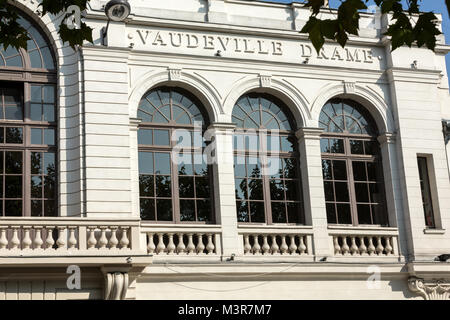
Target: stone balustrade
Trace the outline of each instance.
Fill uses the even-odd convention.
[[[114,220],[104,220],[81,218],[24,218],[9,218],[0,220],[0,256],[31,255],[71,255],[75,252],[85,254],[103,254],[123,252],[128,252],[132,250],[138,250],[138,237],[132,235],[137,232],[139,227],[139,221],[125,220],[116,221]]]
[[[141,231],[146,234],[147,252],[153,255],[186,255],[190,256],[209,255],[221,255],[221,250],[220,242],[221,228],[216,226],[194,225],[156,225],[149,226],[143,225]]]
[[[307,228],[302,229],[286,227],[256,228],[248,226],[250,227],[240,227],[239,232],[243,242],[243,251],[244,255],[278,255],[295,256],[312,255],[312,234],[311,229]]]
[[[335,228],[330,231],[330,235],[332,239],[333,250],[335,256],[392,256],[399,255],[398,244],[398,231],[394,228]]]

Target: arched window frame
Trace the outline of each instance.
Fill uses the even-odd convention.
[[[209,122],[205,108],[198,98],[187,90],[178,87],[166,85],[150,89],[142,98],[138,110],[138,118],[142,119],[138,127],[138,145],[140,168],[140,210],[142,219],[156,223],[197,224],[211,224],[215,223],[214,207],[214,195],[212,167],[206,163],[201,164],[202,171],[206,165],[208,171],[206,175],[199,174],[196,170],[195,164],[200,161],[201,156],[205,162],[204,150],[207,145],[203,138],[204,133],[207,129]],[[181,153],[192,153],[194,166],[191,174],[178,170],[173,161],[170,161],[170,175],[170,187],[171,189],[170,196],[162,197],[157,195],[155,181],[152,183],[155,187],[154,196],[143,196],[143,187],[141,181],[142,177],[152,175],[142,172],[142,153],[159,153],[170,154],[170,159],[173,159],[179,151],[175,149],[179,141],[171,138],[176,136],[176,130],[190,131],[193,143],[195,139],[195,144],[191,147],[181,144],[182,149]],[[162,91],[170,92],[170,98],[171,111],[175,104],[173,100],[173,93],[175,92],[189,99],[197,109],[191,118],[191,124],[184,124],[176,123],[171,114],[170,121],[166,123],[145,121],[146,115],[142,113],[141,104],[146,100],[150,103],[147,99],[152,93]],[[172,218],[169,220],[160,220],[157,212],[158,200],[170,199],[172,208]],[[182,201],[194,203],[194,211],[195,220],[183,221],[183,206]],[[155,130],[160,130],[169,131],[169,142],[165,145],[156,145],[154,134]],[[181,180],[184,179],[188,180],[192,178],[194,186],[193,196],[183,195],[180,186]],[[197,183],[201,178],[209,184],[209,198],[199,196]],[[208,220],[199,219],[198,217],[201,201],[206,206],[206,201],[210,201],[207,205],[209,214]],[[152,130],[152,145],[145,143],[141,143],[144,130]],[[144,204],[145,201],[154,201],[154,219],[148,219],[149,212]],[[157,109],[163,106],[151,105]],[[193,124],[192,121],[198,121]],[[152,161],[156,161],[155,157]]]
[[[236,125],[233,143],[234,160],[237,215],[238,223],[281,224],[293,225],[304,224],[305,220],[300,170],[298,141],[295,135],[296,131],[296,125],[288,108],[282,101],[271,95],[257,92],[250,92],[240,97],[233,108],[232,120]],[[262,106],[262,98],[270,102],[269,110],[274,105],[276,111],[272,113],[275,120],[279,121],[280,126],[279,135],[279,150],[270,150],[268,143],[271,130],[262,125],[258,127],[249,127],[245,125],[246,121],[242,116],[249,118],[250,114],[245,112],[242,108],[238,111],[240,101],[250,98],[258,100],[258,111],[253,108],[253,112],[259,111],[261,121],[263,112],[269,111]],[[282,160],[283,175],[275,178],[268,173],[268,165],[273,157],[278,158]],[[252,203],[264,204],[264,221],[260,218],[256,221],[252,221]],[[261,179],[262,185],[262,195],[257,199],[253,199],[250,190],[250,183]],[[261,178],[248,174],[249,165],[253,165],[255,161],[249,160],[257,158],[261,169]],[[274,204],[280,207],[284,205],[285,222],[274,218]],[[280,180],[283,198],[272,199],[271,195],[276,188]],[[252,138],[245,138],[257,134],[257,148],[253,149],[247,148],[247,144]],[[290,195],[285,191],[288,182],[295,188],[294,196]],[[294,169],[286,176],[284,165],[288,160]],[[295,214],[290,213],[289,205],[294,205]],[[244,204],[246,208],[248,219],[245,218]],[[283,148],[285,143],[290,144],[289,148]],[[244,190],[239,184],[245,183]],[[241,158],[245,158],[245,164],[239,164],[244,162]],[[252,101],[248,100],[250,105]],[[246,171],[242,174],[238,173]]]
[[[328,101],[322,109],[319,120],[319,126],[325,130],[321,137],[321,151],[327,216],[329,224],[364,225],[372,225],[387,226],[389,222],[386,201],[380,145],[378,141],[379,133],[374,119],[365,108],[356,102],[349,99],[333,98]],[[338,216],[340,212],[345,212],[348,204],[350,211],[350,220]],[[343,115],[355,121],[348,123],[346,119],[339,123],[336,119]],[[342,108],[333,115],[329,110],[336,110]],[[360,130],[352,130],[355,126],[359,126]],[[345,183],[347,185],[348,195],[345,191]],[[327,123],[326,118],[332,118]],[[370,223],[368,218],[366,213],[369,213]],[[349,200],[344,200],[347,195]],[[350,110],[354,110],[350,116]],[[377,200],[376,194],[380,195]],[[343,126],[342,130],[337,130]],[[333,105],[332,109],[328,107]]]
[[[28,50],[8,48],[9,56],[19,56],[22,62],[13,66],[6,65],[6,53],[1,47],[0,52],[0,104],[2,113],[0,117],[0,139],[0,145],[2,165],[0,179],[3,188],[0,197],[0,216],[58,216],[58,207],[58,136],[57,125],[58,117],[56,60],[49,40],[39,26],[30,18],[22,14],[18,21],[29,32]],[[21,186],[15,191],[22,196],[11,198],[5,188],[11,188],[11,181],[9,177],[6,159],[12,155],[21,155],[16,160],[16,164],[21,166],[20,172],[12,173],[11,176],[20,177]],[[15,103],[7,104],[6,100],[15,100],[21,112],[14,112],[14,117],[8,116],[4,113],[7,107],[12,107]],[[17,137],[16,143],[8,143],[7,138],[8,128],[19,128]],[[13,201],[20,203],[20,209],[14,211],[6,204]],[[39,58],[40,67],[35,67],[37,63],[33,63],[28,52],[34,52],[34,59]],[[41,51],[45,47],[45,54]],[[17,90],[17,94],[12,93]]]

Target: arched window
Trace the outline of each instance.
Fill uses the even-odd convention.
[[[213,222],[212,185],[210,170],[203,152],[206,145],[203,140],[203,133],[208,123],[204,108],[198,99],[185,90],[172,87],[161,87],[148,92],[140,102],[138,112],[138,116],[142,121],[139,127],[138,135],[139,155],[140,211],[142,219],[158,222],[195,222],[202,223]]]
[[[295,134],[295,125],[287,107],[280,100],[265,94],[252,93],[242,96],[233,108],[232,119],[236,126],[234,138],[234,160],[235,188],[238,222],[263,223],[287,223],[291,224],[304,223],[303,205],[299,167],[298,143]]]
[[[379,144],[377,140],[378,132],[375,122],[365,108],[353,101],[344,99],[332,99],[322,109],[319,120],[319,124],[324,130],[321,140],[322,161],[325,195],[327,216],[329,224],[378,225],[387,225],[388,221],[385,203],[385,194],[383,186],[383,176]]]
[[[26,50],[0,47],[0,216],[57,216],[58,212],[57,199],[57,147],[56,74],[56,64],[47,38],[31,20],[21,16],[18,21],[27,30],[29,38]]]

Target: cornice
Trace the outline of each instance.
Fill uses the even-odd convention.
[[[408,286],[411,291],[422,297],[426,300],[450,300],[450,279],[425,280],[420,278],[414,277],[408,278]]]

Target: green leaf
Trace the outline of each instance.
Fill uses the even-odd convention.
[[[317,52],[319,53],[325,41],[324,37],[321,30],[321,23],[322,21],[318,19],[313,16],[311,16],[305,25],[300,32],[303,33],[307,33],[309,34],[309,38],[311,41]]]
[[[307,3],[303,6],[306,7],[311,7],[312,11],[313,11],[313,15],[316,15],[320,12],[321,6],[322,8],[325,4],[325,0],[307,0]]]

